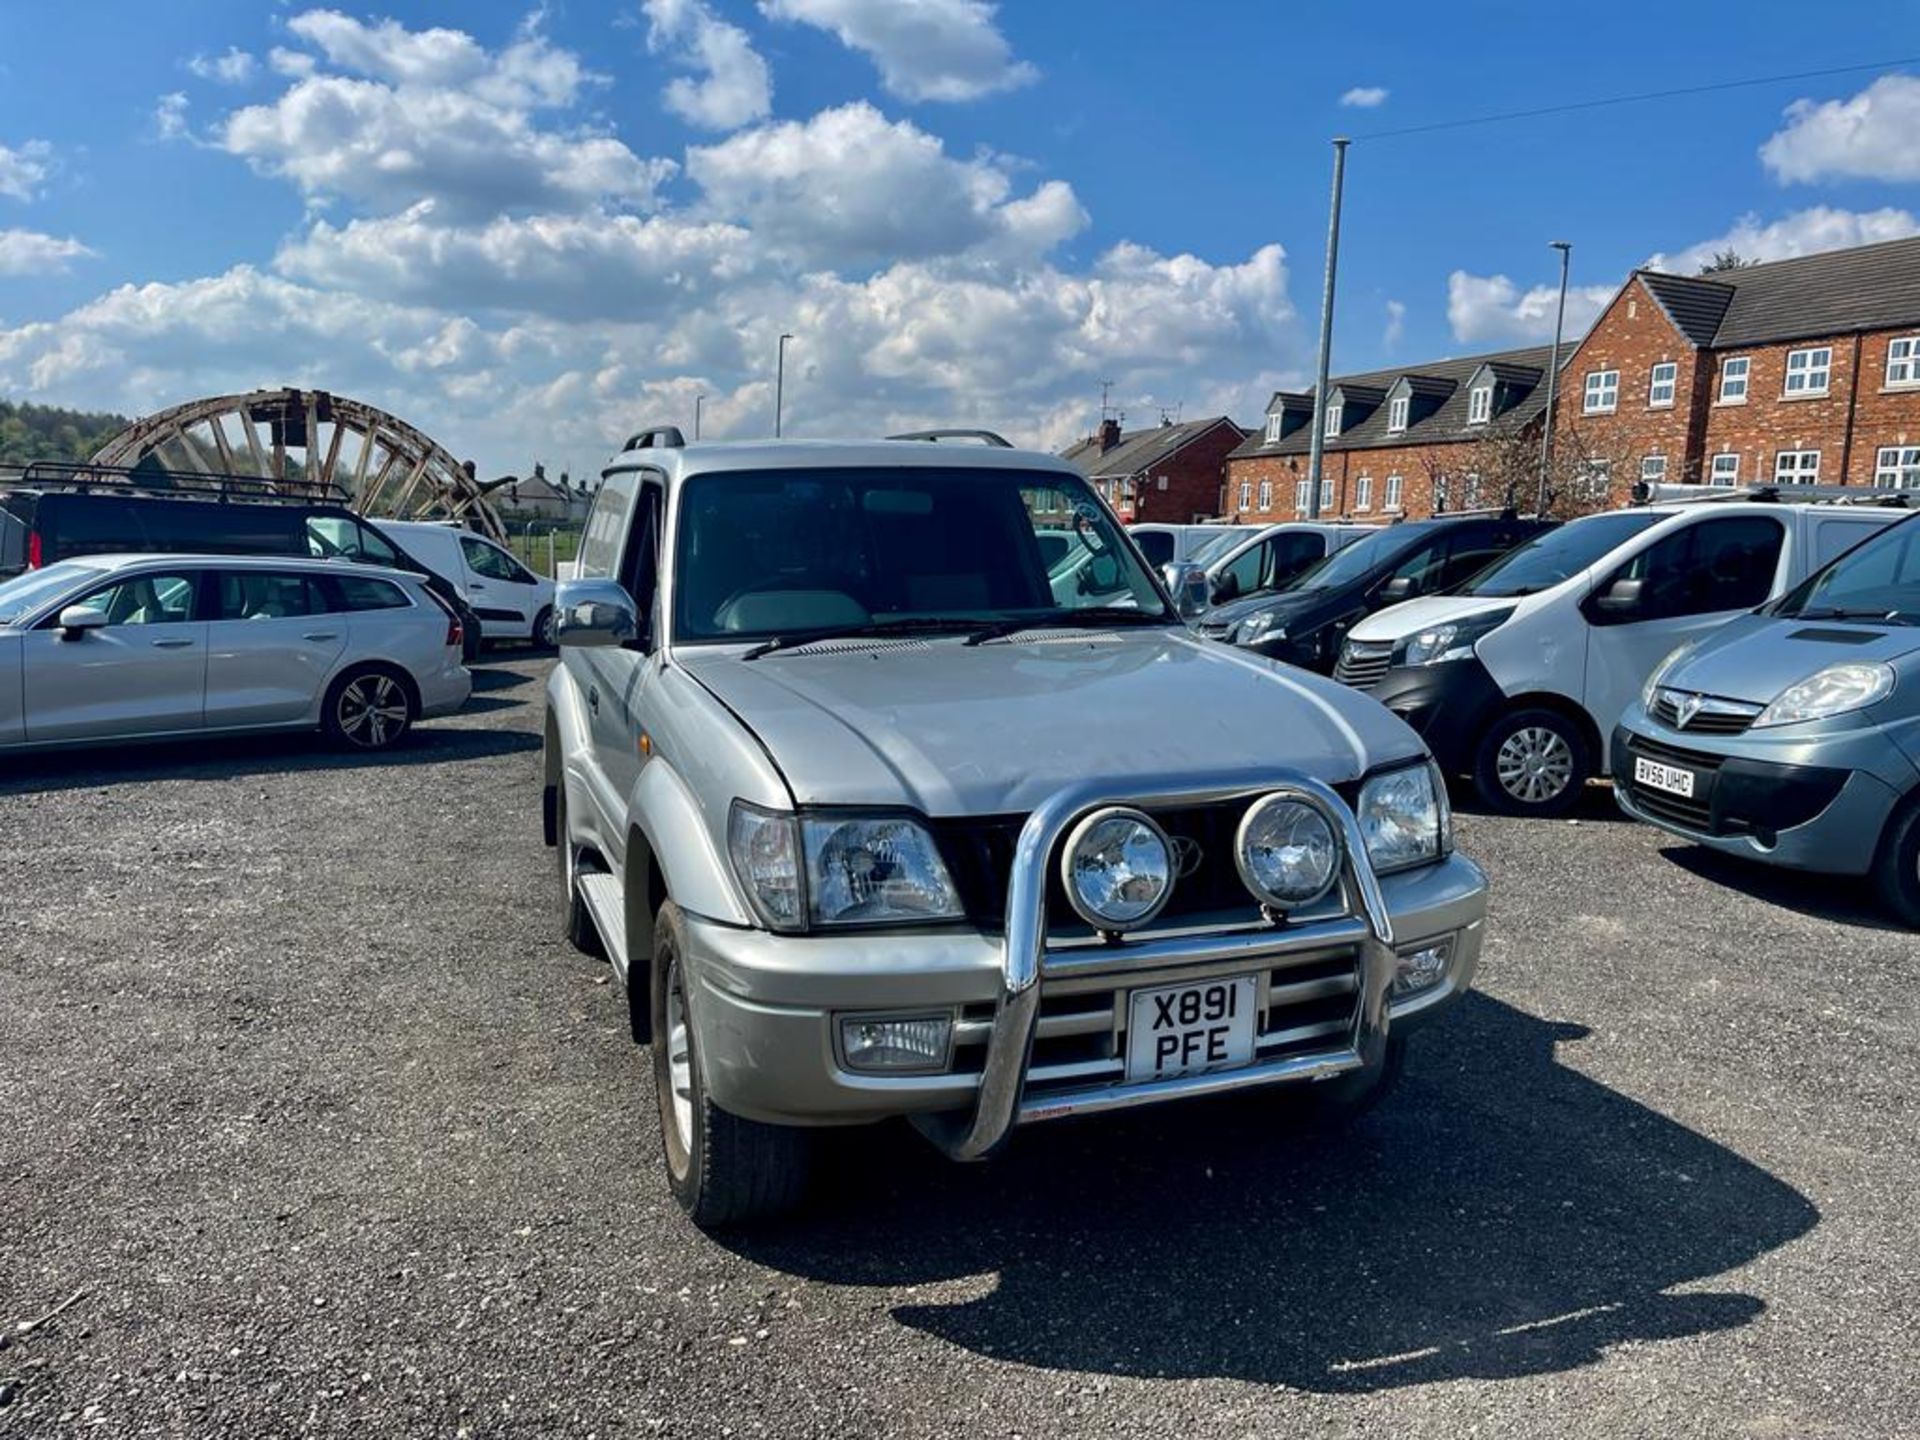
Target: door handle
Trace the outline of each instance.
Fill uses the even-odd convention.
[[[588,703],[590,711],[597,714],[600,699],[597,687],[590,687],[588,693]]]
[[[195,642],[190,638],[162,638],[153,640],[151,644],[155,647],[168,649],[189,647]]]
[[[312,642],[323,642],[332,641],[338,638],[337,632],[306,632],[302,638]]]
[[[484,582],[476,581],[470,581],[467,587],[471,590],[484,590],[485,586]]]

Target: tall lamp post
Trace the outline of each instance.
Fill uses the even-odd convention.
[[[693,437],[697,442],[701,437],[701,429],[703,402],[705,397],[703,392],[698,392],[695,397],[695,402],[693,422]]]
[[[1562,339],[1570,260],[1570,242],[1554,241],[1549,245],[1560,253],[1561,271],[1554,337],[1547,374],[1546,414],[1543,428],[1536,508],[1536,515],[1544,517],[1548,502],[1548,490],[1557,405],[1557,382],[1559,355]]]
[[[1351,141],[1346,138],[1335,138],[1333,176],[1317,367],[1317,377],[1309,459],[1309,518],[1317,519],[1320,515],[1331,341],[1346,150]]]
[[[776,385],[774,427],[774,438],[780,438],[782,433],[784,378],[784,357],[786,346],[794,337],[789,333],[783,333],[778,337],[777,348]]]

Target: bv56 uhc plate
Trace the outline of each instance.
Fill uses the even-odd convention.
[[[1657,790],[1688,798],[1693,797],[1695,786],[1695,773],[1684,768],[1660,763],[1636,756],[1634,760],[1634,777],[1636,782]]]
[[[1247,1065],[1254,1059],[1257,987],[1255,976],[1241,976],[1131,992],[1127,1044],[1127,1081],[1150,1081]]]

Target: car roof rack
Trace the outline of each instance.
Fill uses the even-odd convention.
[[[937,442],[955,440],[973,440],[993,448],[1014,448],[1009,441],[996,432],[984,429],[937,428],[891,435],[884,437],[890,441]]]
[[[1827,504],[1879,508],[1913,508],[1920,499],[1920,490],[1888,489],[1860,485],[1765,483],[1742,486],[1720,486],[1696,483],[1636,481],[1630,490],[1632,505],[1669,504],[1705,504],[1738,502]]]
[[[299,478],[272,479],[203,472],[67,461],[35,460],[22,462],[0,462],[0,486],[48,492],[77,493],[109,492],[159,498],[292,503],[344,503],[347,497],[331,484]]]
[[[665,425],[647,428],[629,437],[624,445],[623,450],[670,448],[684,448],[686,443],[683,433],[677,426]]]

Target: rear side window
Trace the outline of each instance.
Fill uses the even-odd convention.
[[[1174,560],[1175,539],[1172,534],[1160,530],[1143,533],[1136,533],[1134,537],[1143,555],[1154,566],[1162,566]]]
[[[77,555],[139,552],[151,548],[134,503],[118,496],[92,495],[60,495],[43,497],[40,504],[40,528],[44,563]]]
[[[140,520],[144,523],[149,548],[164,551],[230,554],[303,555],[309,553],[303,515],[293,507],[264,503],[188,501],[135,501]]]
[[[27,539],[31,502],[23,502],[13,497],[0,496],[0,576],[10,575],[24,569],[28,559]],[[25,514],[16,514],[12,504],[18,504]]]
[[[1883,528],[1882,524],[1866,521],[1822,516],[1815,522],[1813,542],[1813,554],[1809,570],[1821,568],[1857,544],[1878,533]]]
[[[349,611],[367,611],[408,607],[410,602],[399,586],[384,580],[342,575],[329,578],[329,583],[338,596],[337,608]]]
[[[227,572],[221,576],[219,618],[225,620],[260,620],[296,617],[325,612],[329,607],[316,579],[303,574],[248,570]]]

